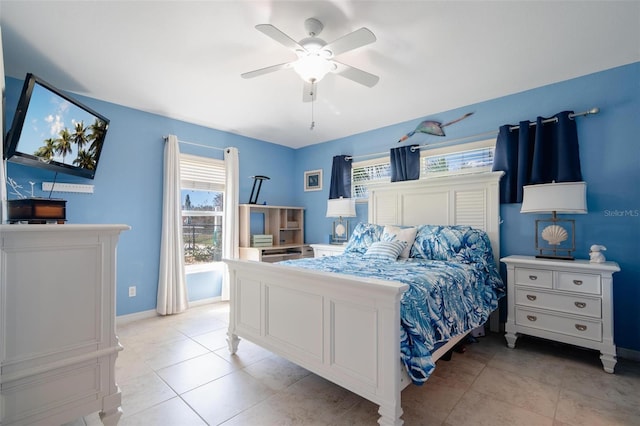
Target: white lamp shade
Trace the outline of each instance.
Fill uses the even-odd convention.
[[[329,199],[327,205],[327,210],[326,217],[356,217],[355,203],[355,199],[351,198],[340,198],[338,199]]]
[[[586,182],[562,182],[560,183],[555,183],[523,186],[523,199],[521,213],[534,213],[551,212],[564,213],[587,214],[586,197]]]

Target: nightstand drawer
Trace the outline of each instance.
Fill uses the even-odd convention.
[[[515,270],[515,284],[520,285],[524,285],[547,288],[553,288],[553,275],[552,271],[535,269],[517,268]]]
[[[574,318],[557,315],[545,312],[541,312],[524,308],[516,307],[516,325],[533,328],[550,332],[563,334],[594,341],[602,341],[602,326],[600,321],[583,318]]]
[[[526,288],[516,287],[515,302],[518,305],[554,310],[556,311],[588,316],[601,319],[601,299],[545,292]]]
[[[600,275],[586,274],[563,272],[558,272],[558,279],[557,288],[561,290],[574,291],[584,293],[597,294],[601,294]]]

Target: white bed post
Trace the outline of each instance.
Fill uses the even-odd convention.
[[[403,413],[401,405],[401,371],[398,351],[389,351],[389,348],[400,348],[401,343],[400,334],[400,326],[401,322],[400,313],[400,300],[404,290],[396,294],[395,306],[386,306],[380,309],[381,314],[379,320],[380,337],[378,353],[380,354],[379,372],[380,382],[378,388],[383,392],[382,399],[378,412],[380,415],[378,422],[380,426],[399,426],[403,424],[401,417]],[[388,342],[394,342],[392,346]]]

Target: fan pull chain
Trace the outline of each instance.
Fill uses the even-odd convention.
[[[311,121],[310,130],[313,130],[315,126],[314,115],[314,111],[315,93],[315,89],[316,79],[311,79],[311,90],[310,94],[311,98]]]

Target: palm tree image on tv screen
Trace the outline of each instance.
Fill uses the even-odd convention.
[[[71,165],[89,170],[95,170],[98,158],[107,128],[107,123],[63,98],[56,96],[45,88],[37,84],[34,86],[20,139],[20,150],[25,153],[30,153],[45,162],[50,161]]]
[[[85,126],[83,121],[76,122],[72,132],[66,127],[60,130],[57,137],[50,137],[43,140],[42,145],[32,154],[38,157],[49,161],[54,160],[64,164],[69,164],[90,170],[95,170],[97,161],[97,154],[100,150],[106,128],[106,123],[96,118],[94,123],[89,126]],[[74,158],[72,154],[76,153]],[[71,157],[72,161],[68,162]]]

